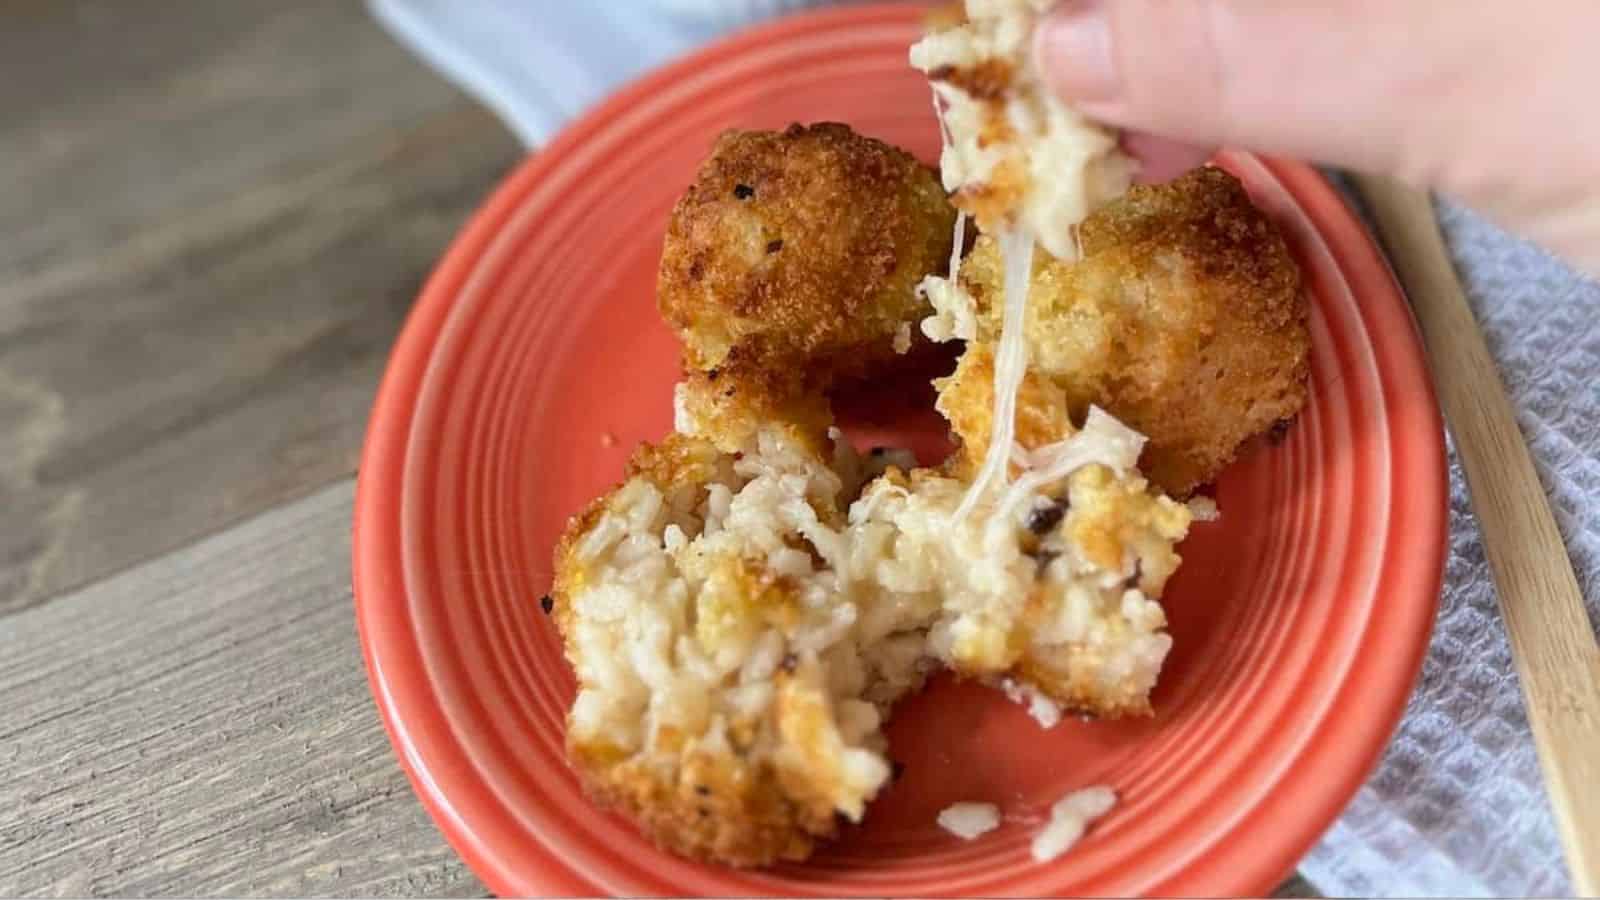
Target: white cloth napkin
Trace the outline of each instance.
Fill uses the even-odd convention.
[[[799,8],[838,0],[530,0],[368,0],[373,14],[406,46],[495,111],[528,147],[537,146],[567,121],[629,79],[733,27]]]
[[[1303,863],[1301,871],[1318,890],[1331,895],[1398,896],[1550,896],[1570,890],[1475,519],[1452,454],[1450,550],[1438,624],[1421,678],[1398,733],[1374,775]],[[580,111],[628,79],[734,26],[819,0],[615,0],[581,4],[560,0],[368,0],[374,13],[402,42],[501,115],[523,142],[534,147]],[[1463,209],[1446,204],[1440,210],[1451,248],[1515,402],[1595,621],[1600,619],[1600,427],[1600,286]]]
[[[1326,893],[1361,896],[1571,896],[1571,891],[1475,516],[1452,446],[1450,544],[1438,622],[1419,682],[1399,730],[1375,773],[1301,867],[1308,880]],[[1600,620],[1600,428],[1600,283],[1584,279],[1539,249],[1515,239],[1460,205],[1445,202],[1437,209],[1457,266],[1517,411],[1594,622]]]

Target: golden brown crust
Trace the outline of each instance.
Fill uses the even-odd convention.
[[[643,477],[665,492],[678,488],[700,489],[711,480],[721,457],[716,448],[706,441],[675,433],[667,436],[658,444],[641,444],[630,458],[626,470],[626,478]]]
[[[949,30],[964,25],[968,21],[964,3],[959,0],[950,0],[950,2],[938,3],[929,8],[923,19],[923,30],[930,34]]]
[[[925,275],[945,271],[955,215],[934,173],[905,152],[836,124],[826,123],[773,132],[726,132],[673,212],[666,235],[658,283],[660,314],[685,342],[686,368],[704,370],[723,365],[735,350],[761,370],[804,364],[818,377],[863,371],[875,362],[893,358],[895,338],[905,326],[916,340],[915,323],[925,308],[913,289]]]
[[[1065,392],[1074,420],[1080,422],[1089,405],[1097,404],[1151,440],[1140,465],[1153,482],[1178,497],[1211,480],[1232,460],[1245,441],[1298,414],[1306,399],[1309,362],[1307,311],[1297,268],[1276,228],[1253,206],[1240,183],[1222,170],[1207,166],[1166,185],[1135,187],[1126,197],[1091,216],[1081,228],[1082,260],[1070,265],[1038,253],[1029,296],[1030,372],[1049,376]],[[980,307],[980,339],[994,341],[1002,299],[1002,264],[994,240],[982,238],[962,269],[962,281]]]
[[[687,857],[741,867],[767,866],[780,861],[798,861],[809,856],[818,842],[835,836],[838,823],[830,804],[797,804],[771,765],[753,765],[733,754],[692,754],[673,767],[652,767],[647,756],[620,762],[609,757],[603,748],[590,748],[569,742],[569,755],[589,796],[599,803],[631,817],[657,846]]]
[[[568,727],[567,756],[591,800],[632,818],[646,836],[662,848],[686,857],[740,867],[756,867],[808,858],[818,842],[834,837],[838,829],[828,755],[815,721],[829,715],[815,662],[794,674],[780,671],[772,677],[781,702],[772,713],[789,745],[820,759],[798,771],[782,771],[769,759],[752,761],[751,743],[759,729],[757,720],[731,722],[723,751],[687,750],[680,756],[624,750],[602,739],[580,741]],[[724,471],[731,457],[706,439],[673,433],[658,444],[642,444],[631,457],[624,483],[600,496],[570,520],[556,548],[551,614],[563,638],[565,653],[576,670],[582,667],[572,600],[591,578],[576,549],[631,479],[644,479],[667,495],[685,491],[698,498]],[[788,580],[752,560],[730,558],[727,598],[736,604],[732,619],[753,618],[757,625],[779,624],[791,615],[796,600]],[[748,623],[706,616],[702,606],[698,635],[715,643],[723,636],[703,632],[714,623],[734,629]],[[657,733],[656,750],[671,751],[672,734]]]
[[[1141,561],[1126,587],[1140,589],[1146,596],[1159,597],[1181,560],[1171,542],[1181,540],[1189,524],[1188,510],[1166,498],[1151,494],[1142,478],[1120,479],[1103,466],[1089,466],[1075,472],[1068,481],[1068,510],[1062,528],[1070,543],[1086,559],[1103,570],[1116,571],[1131,557]],[[1103,718],[1151,716],[1148,684],[1130,675],[1108,684],[1105,665],[1092,644],[1081,644],[1064,653],[1057,650],[1043,656],[1028,652],[1012,672],[1012,678],[1038,688],[1066,709]],[[1127,624],[1111,618],[1102,624],[1107,628],[1127,628]]]
[[[1012,84],[1014,73],[1012,65],[1004,59],[988,58],[968,67],[940,66],[927,73],[930,81],[947,83],[963,91],[975,100],[998,104]]]
[[[687,370],[680,388],[681,411],[689,417],[694,433],[710,440],[723,452],[734,452],[747,445],[758,428],[782,423],[796,440],[820,455],[826,455],[826,434],[834,419],[826,393],[826,377],[806,366],[769,367],[754,361],[746,347],[736,347],[719,365],[703,371]]]
[[[945,469],[951,476],[966,480],[973,477],[981,467],[994,425],[994,348],[988,343],[975,343],[970,345],[959,361],[956,372],[934,382],[938,390],[938,411],[950,422],[952,433],[961,441],[956,451],[945,464]],[[1063,391],[1049,379],[1028,371],[1018,392],[1015,419],[1015,442],[1030,450],[1065,439],[1075,431],[1068,415],[1068,405]]]

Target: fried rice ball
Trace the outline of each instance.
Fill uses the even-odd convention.
[[[902,477],[896,469],[867,484],[861,500],[851,508],[852,538],[876,588],[903,603],[932,591],[939,608],[928,628],[928,655],[954,673],[1005,689],[1015,699],[1026,699],[1035,718],[1050,728],[1066,710],[1107,718],[1150,715],[1150,695],[1171,645],[1159,596],[1181,560],[1174,547],[1186,535],[1192,516],[1188,508],[1152,491],[1132,463],[1139,444],[1125,428],[1097,409],[1068,442],[1095,459],[1057,479],[1001,499],[1008,506],[992,518],[956,514],[970,481],[933,469],[917,469]]]
[[[1297,268],[1280,233],[1250,201],[1240,182],[1220,169],[1206,166],[1165,185],[1139,186],[1086,220],[1079,230],[1083,258],[1073,265],[1036,252],[1026,319],[1030,380],[1047,379],[1060,391],[1072,420],[1080,422],[1089,405],[1099,405],[1150,440],[1140,466],[1154,483],[1178,498],[1215,478],[1247,440],[1294,418],[1307,400],[1309,369],[1308,311]],[[997,341],[1003,302],[1003,263],[995,240],[982,236],[960,270],[961,291],[930,291],[937,313],[924,327],[930,333]],[[981,459],[989,430],[963,426],[982,419],[993,395],[970,385],[940,400],[968,454]]]
[[[724,134],[671,214],[658,279],[659,312],[684,342],[686,368],[705,371],[720,366],[736,351],[758,368],[774,369],[803,363],[820,375],[861,373],[920,342],[914,324],[925,304],[913,291],[924,275],[947,270],[955,215],[934,172],[906,152],[837,124],[824,123],[773,132],[730,131]]]
[[[845,508],[860,484],[831,465],[823,436],[792,424],[765,423],[738,453],[722,452],[707,438],[677,434],[636,454],[628,480],[574,520],[557,550],[553,613],[580,686],[566,729],[569,756],[591,797],[632,817],[652,840],[675,853],[742,867],[806,858],[819,840],[834,836],[842,817],[857,819],[890,775],[880,723],[895,699],[920,685],[926,673],[922,634],[897,632],[893,614],[842,601],[835,572],[842,563]]]
[[[882,725],[895,703],[940,666],[1003,688],[1049,725],[1068,708],[1108,716],[1149,714],[1148,696],[1171,642],[1157,597],[1179,560],[1173,549],[1189,525],[1187,508],[1151,493],[1132,465],[1139,448],[1121,426],[1094,412],[1080,433],[1092,462],[1027,497],[1003,520],[953,517],[967,483],[893,453],[862,457],[813,422],[740,420],[743,413],[775,414],[769,398],[721,403],[702,381],[689,388],[683,432],[637,452],[625,482],[572,520],[556,552],[552,613],[579,683],[567,730],[568,755],[591,797],[632,817],[654,842],[679,854],[743,867],[805,858],[846,820],[857,821],[892,777]]]
[[[674,390],[674,427],[677,432],[707,439],[722,452],[739,452],[763,425],[774,422],[789,423],[807,434],[824,435],[833,424],[833,412],[827,395],[828,375],[802,366],[767,367],[750,358],[747,348],[736,348],[719,366],[706,370],[689,369]]]
[[[834,696],[819,649],[838,627],[819,585],[801,575],[813,566],[798,518],[817,528],[841,522],[840,485],[809,437],[794,429],[774,428],[748,463],[720,452],[709,441],[677,435],[636,455],[628,481],[577,518],[558,550],[553,610],[580,687],[568,720],[568,754],[592,797],[631,816],[656,843],[679,854],[746,866],[806,857],[818,839],[834,835],[838,810],[860,815],[865,802],[888,777],[876,708],[860,700]],[[917,683],[914,668],[881,679],[890,698]],[[746,531],[740,524],[747,507],[768,503],[763,530]],[[851,657],[863,682],[868,667]]]

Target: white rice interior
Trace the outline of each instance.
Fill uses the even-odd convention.
[[[839,440],[826,460],[780,427],[762,428],[743,455],[717,455],[710,479],[664,488],[645,476],[634,477],[618,490],[574,548],[580,588],[570,592],[569,645],[581,687],[568,726],[573,741],[667,768],[692,754],[730,755],[775,769],[782,784],[855,819],[891,775],[881,726],[892,705],[939,664],[997,683],[1024,657],[1071,660],[1073,678],[1112,689],[1149,690],[1170,645],[1160,605],[1135,587],[1141,555],[1131,551],[1115,569],[1104,569],[1077,551],[1061,525],[1035,535],[1020,510],[1009,528],[954,516],[965,485],[932,472],[878,476],[889,459],[906,464],[904,455],[858,456]],[[1041,720],[1060,714],[1046,696],[1032,701]],[[1151,547],[1170,554],[1172,537],[1151,534]],[[1045,489],[1070,491],[1068,478]]]

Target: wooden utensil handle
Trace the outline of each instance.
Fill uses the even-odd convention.
[[[1505,389],[1450,261],[1428,195],[1389,179],[1355,175],[1356,186],[1366,200],[1417,316],[1446,419],[1451,427],[1481,529],[1551,801],[1576,890],[1588,897],[1600,892],[1600,654],[1576,578]]]

